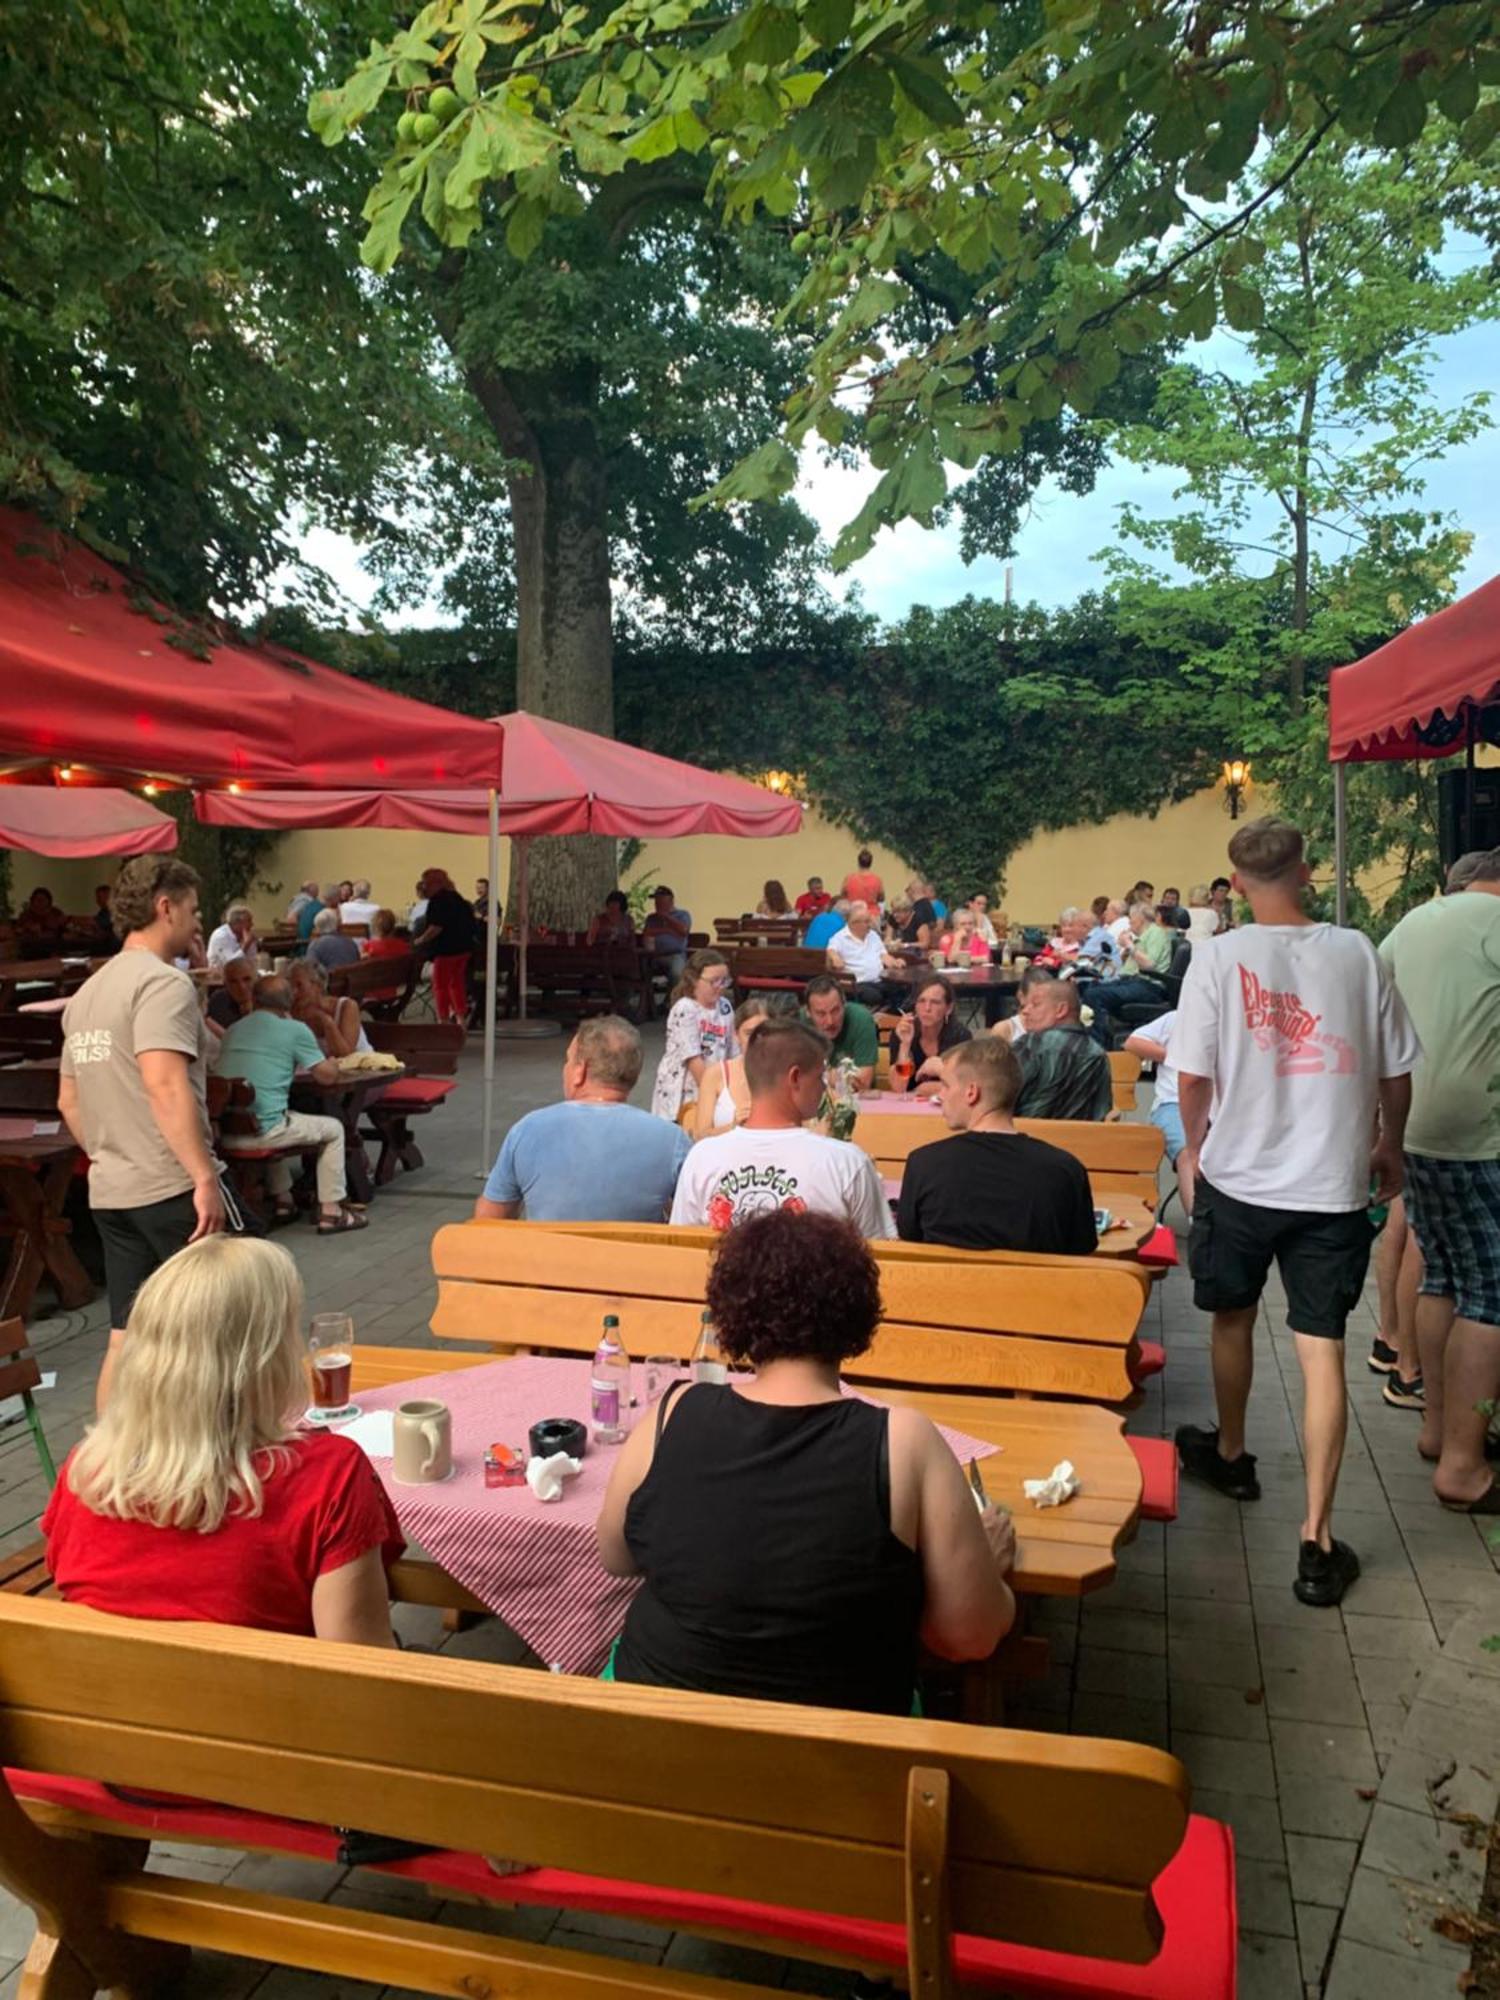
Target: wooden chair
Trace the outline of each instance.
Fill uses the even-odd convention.
[[[1005,1253],[958,1253],[927,1245],[882,1242],[871,1245],[880,1264],[884,1317],[871,1350],[845,1367],[849,1378],[915,1388],[1007,1392],[1115,1403],[1132,1395],[1139,1366],[1137,1336],[1150,1286],[1134,1263]],[[689,1359],[700,1332],[708,1261],[716,1236],[711,1230],[646,1224],[467,1222],[439,1229],[431,1246],[439,1298],[430,1328],[441,1338],[482,1342],[500,1351],[527,1347],[592,1355],[604,1313],[620,1315],[632,1350]]]
[[[461,1023],[414,1023],[379,1021],[367,1024],[366,1032],[374,1049],[399,1056],[407,1073],[366,1106],[369,1134],[381,1143],[373,1181],[378,1186],[388,1185],[398,1170],[414,1171],[424,1165],[424,1157],[411,1131],[411,1119],[431,1114],[454,1091],[458,1062],[466,1043],[466,1030]]]
[[[20,1397],[27,1426],[49,1488],[56,1483],[56,1470],[36,1406],[34,1393],[41,1385],[41,1369],[27,1344],[24,1323],[18,1318],[0,1320],[0,1399]]]
[[[145,1870],[151,1837],[333,1860],[341,1828],[421,1843],[425,1851],[384,1868],[441,1898],[627,1912],[641,1920],[900,1977],[928,2000],[978,1992],[1087,1993],[1104,2000],[1231,2000],[1234,1978],[1232,1839],[1213,1822],[1189,1818],[1187,1778],[1175,1758],[1146,1746],[695,1695],[229,1628],[114,1619],[44,1598],[0,1595],[0,1879],[38,1915],[20,1989],[28,2000],[79,2000],[103,1987],[122,2000],[145,2000],[183,1983],[190,1945],[436,1995],[524,1994],[585,2000],[771,2000],[771,1988],[593,1956],[425,1920],[408,1886],[400,1915],[212,1882]],[[485,1865],[486,1853],[523,1855],[535,1866],[502,1881]]]
[[[1136,1195],[1154,1207],[1158,1195],[1157,1174],[1165,1143],[1157,1127],[1141,1123],[1017,1119],[1015,1128],[1067,1151],[1085,1165],[1096,1197],[1122,1191]],[[875,1161],[884,1179],[900,1179],[910,1154],[925,1144],[942,1142],[953,1135],[941,1119],[929,1113],[869,1113],[858,1120],[852,1137]]]

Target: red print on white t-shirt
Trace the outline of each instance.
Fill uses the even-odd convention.
[[[1246,1027],[1259,1049],[1275,1052],[1277,1076],[1326,1073],[1351,1074],[1357,1070],[1357,1056],[1352,1046],[1337,1034],[1318,1032],[1322,1016],[1310,1011],[1295,992],[1278,993],[1263,986],[1254,972],[1243,965],[1238,966]]]

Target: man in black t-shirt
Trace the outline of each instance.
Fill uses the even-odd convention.
[[[975,1250],[1007,1249],[1049,1254],[1091,1255],[1098,1243],[1090,1185],[1083,1165],[1065,1151],[1014,1130],[1013,1113],[1021,1085],[1020,1066],[1007,1041],[982,1036],[950,1050],[944,1059],[940,1106],[954,1136],[917,1149],[908,1157],[896,1216],[900,1238]]]

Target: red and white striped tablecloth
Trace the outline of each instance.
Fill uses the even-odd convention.
[[[396,1483],[388,1458],[374,1461],[406,1535],[508,1624],[541,1659],[572,1674],[597,1674],[621,1629],[637,1582],[610,1577],[596,1555],[596,1521],[615,1460],[615,1450],[590,1442],[579,1476],[566,1482],[560,1501],[540,1504],[527,1487],[486,1489],[482,1455],[492,1441],[526,1448],[530,1425],[552,1416],[589,1421],[589,1367],[585,1360],[519,1357],[359,1393],[361,1411],[392,1410],[407,1400],[430,1399],[446,1403],[452,1418],[454,1473],[442,1484],[415,1486]],[[999,1447],[944,1428],[943,1435],[958,1458],[987,1457]],[[643,1398],[643,1368],[634,1364],[634,1394]],[[635,1411],[637,1422],[649,1419],[643,1403]]]

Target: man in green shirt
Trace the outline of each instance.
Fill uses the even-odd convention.
[[[316,1175],[320,1211],[319,1234],[333,1234],[366,1227],[365,1216],[345,1209],[345,1129],[339,1118],[290,1111],[289,1098],[294,1079],[303,1073],[319,1084],[335,1084],[339,1078],[339,1063],[325,1055],[309,1027],[291,1017],[292,992],[285,978],[267,977],[256,982],[250,1013],[229,1027],[220,1045],[216,1067],[221,1075],[250,1082],[254,1092],[253,1111],[259,1131],[255,1137],[224,1137],[225,1150],[285,1146],[288,1150],[268,1162],[267,1181],[278,1217],[289,1218],[294,1211],[291,1195],[292,1166],[298,1146],[317,1146]]]
[[[1084,983],[1081,990],[1082,1003],[1093,1011],[1093,1037],[1104,1049],[1109,1050],[1113,1033],[1120,1024],[1119,1015],[1127,1005],[1159,1003],[1164,1011],[1168,1004],[1164,982],[1169,969],[1176,936],[1157,921],[1152,905],[1138,901],[1130,906],[1127,927],[1120,938],[1121,968],[1117,978]]]
[[[831,1043],[830,1065],[846,1059],[855,1065],[855,1087],[862,1092],[871,1089],[879,1051],[878,1031],[873,1013],[861,1003],[847,999],[836,978],[825,974],[814,978],[807,986],[805,997],[807,1019]]]
[[[1494,1086],[1500,1075],[1500,848],[1481,856],[1464,888],[1411,910],[1379,947],[1422,1044],[1404,1142],[1406,1211],[1425,1263],[1415,1322],[1426,1398],[1419,1452],[1435,1465],[1433,1490],[1444,1506],[1473,1514],[1500,1515],[1500,1486],[1485,1455],[1488,1421],[1484,1406],[1500,1395],[1500,1097]]]

